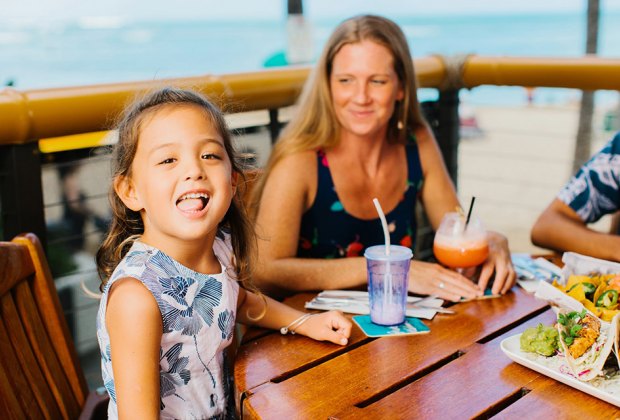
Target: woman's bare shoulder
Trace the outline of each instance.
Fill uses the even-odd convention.
[[[278,178],[283,178],[297,182],[301,180],[307,179],[314,174],[316,174],[316,162],[317,156],[315,151],[310,150],[291,154],[284,157],[274,166],[271,172],[271,176]]]
[[[269,198],[286,196],[292,202],[301,203],[300,211],[307,209],[309,204],[313,199],[317,186],[317,165],[316,161],[317,157],[316,152],[312,151],[305,151],[289,155],[281,159],[272,169],[268,174],[265,183],[265,187],[262,198]],[[261,203],[261,208],[265,205]],[[283,210],[280,204],[280,210]]]
[[[422,147],[428,146],[428,144],[436,143],[434,135],[430,129],[426,126],[421,126],[414,129],[413,133],[419,146]]]
[[[286,156],[281,159],[276,166],[295,167],[302,165],[305,167],[316,166],[317,152],[313,150],[309,150],[305,151],[293,153]]]

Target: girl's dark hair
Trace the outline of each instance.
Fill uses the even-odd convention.
[[[258,291],[251,281],[251,269],[256,250],[256,237],[246,212],[246,207],[241,200],[242,189],[245,183],[241,160],[236,154],[227,125],[220,110],[202,95],[197,92],[170,87],[166,87],[147,94],[126,109],[117,125],[118,141],[114,148],[112,160],[112,177],[113,181],[109,194],[109,199],[113,216],[108,232],[96,255],[97,269],[102,282],[100,289],[102,290],[114,270],[136,239],[143,233],[144,227],[140,214],[126,207],[114,190],[114,182],[121,177],[130,177],[132,163],[136,153],[141,127],[146,118],[162,108],[171,105],[190,105],[200,107],[223,139],[225,150],[230,159],[233,171],[239,174],[241,181],[232,202],[219,227],[220,233],[224,231],[230,233],[234,256],[233,260],[238,279],[247,290]]]

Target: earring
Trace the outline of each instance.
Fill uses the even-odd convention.
[[[397,128],[398,130],[402,130],[404,126],[403,122],[400,119],[397,123]]]

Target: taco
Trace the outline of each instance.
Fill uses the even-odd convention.
[[[613,347],[616,343],[618,335],[617,328],[617,316],[611,324],[605,323],[584,309],[582,312],[561,310],[558,316],[558,322],[557,326],[560,337],[560,343],[563,349],[569,367],[577,379],[584,381],[589,381],[600,374],[606,361],[610,355]]]

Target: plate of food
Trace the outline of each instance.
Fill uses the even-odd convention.
[[[535,293],[535,297],[545,300],[558,312],[559,308],[563,308],[578,311],[584,308],[590,313],[605,323],[609,323],[616,315],[620,314],[620,264],[573,253],[564,253],[563,258],[564,266],[562,270],[562,276],[553,280],[552,284],[541,281]]]
[[[526,329],[523,333],[506,338],[501,343],[501,349],[513,361],[593,396],[620,407],[620,360],[616,355],[618,351],[618,317],[614,317],[611,323],[602,322],[586,310],[576,311],[561,309],[558,315],[558,323],[554,326],[547,326],[540,324],[536,327]]]

